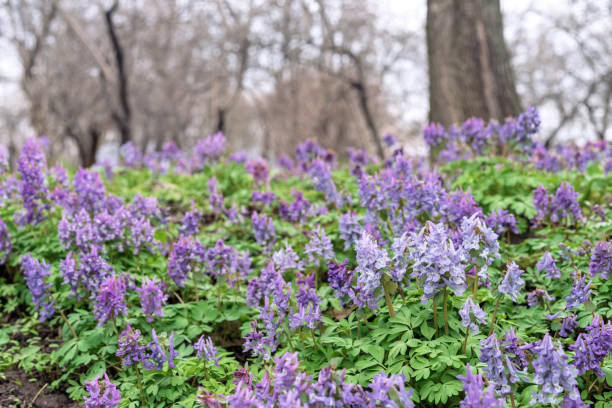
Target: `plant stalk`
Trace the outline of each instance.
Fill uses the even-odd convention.
[[[447,306],[448,298],[448,291],[446,287],[445,286],[444,291],[443,310],[445,326],[445,335],[447,336],[449,335],[448,316]]]
[[[58,310],[59,312],[64,321],[67,325],[73,336],[77,339],[79,339],[79,338],[71,325],[68,320],[64,313],[59,308]]]
[[[491,336],[492,332],[493,334],[493,329],[497,311],[499,305],[500,299],[498,298],[496,302],[495,308],[493,313],[488,336]]]

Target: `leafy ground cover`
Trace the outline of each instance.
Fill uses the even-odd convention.
[[[446,129],[432,123],[423,134],[431,150],[429,161],[408,157],[388,135],[388,158],[381,164],[360,150],[337,156],[309,140],[298,147],[294,158],[281,157],[278,166],[237,153],[226,155],[223,135],[205,137],[188,156],[169,143],[162,151],[143,155],[131,143],[122,147],[122,166],[71,171],[45,162],[45,139],[29,139],[22,150],[15,174],[3,171],[0,217],[1,281],[0,392],[7,404],[45,406],[66,397],[90,407],[182,406],[283,407],[289,406],[422,407],[610,407],[612,399],[611,265],[612,150],[609,145],[564,146],[550,152],[531,139],[540,125],[535,109],[499,125],[471,118],[459,128]]]

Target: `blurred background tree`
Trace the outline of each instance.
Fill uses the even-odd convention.
[[[550,11],[529,5],[518,14],[502,15],[500,0],[424,0],[414,8],[422,11],[424,30],[390,22],[422,17],[392,15],[388,5],[394,2],[335,0],[101,0],[90,2],[67,0],[0,0],[0,47],[18,67],[13,78],[0,78],[0,87],[12,81],[17,90],[1,105],[0,120],[3,141],[13,154],[28,134],[47,135],[51,140],[51,154],[87,166],[104,159],[116,160],[118,146],[129,139],[145,150],[158,149],[169,140],[188,150],[198,138],[221,129],[227,136],[232,148],[273,159],[292,150],[305,138],[316,138],[325,146],[342,152],[347,146],[362,147],[379,156],[383,155],[381,136],[390,131],[412,152],[421,149],[420,134],[429,109],[429,118],[449,125],[473,115],[501,120],[530,104],[539,106],[551,120],[543,135],[549,145],[560,139],[601,139],[609,136],[612,83],[612,0],[566,0]]]

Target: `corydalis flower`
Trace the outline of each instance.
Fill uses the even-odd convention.
[[[214,176],[208,180],[207,185],[209,192],[209,201],[214,213],[218,214],[222,213],[224,209],[224,199],[222,194],[218,190],[218,182]]]
[[[324,194],[328,203],[336,203],[340,204],[340,197],[337,192],[335,184],[333,182],[330,170],[324,161],[319,158],[315,158],[308,167],[308,172],[314,183],[315,190]]]
[[[102,326],[106,321],[112,318],[113,319],[122,314],[127,316],[127,308],[124,297],[125,297],[126,285],[119,275],[115,275],[115,274],[106,278],[101,285],[94,303],[94,314],[97,321],[98,319],[98,326]]]
[[[115,384],[111,383],[107,374],[104,372],[104,383],[100,379],[101,376],[97,376],[93,381],[85,381],[85,390],[90,394],[84,398],[85,408],[114,408],[118,406],[121,400],[121,395]]]
[[[194,205],[193,200],[191,204],[192,210],[185,213],[181,220],[181,225],[179,231],[182,235],[186,236],[190,236],[195,235],[199,232],[199,225],[202,219],[203,215]]]
[[[586,282],[585,276],[580,277],[575,275],[573,279],[573,285],[569,295],[566,299],[567,304],[566,306],[567,310],[571,310],[585,303],[589,298],[592,291],[591,287],[592,281]]]
[[[374,293],[380,285],[383,272],[390,260],[385,249],[379,247],[370,234],[364,230],[355,247],[356,251],[357,268],[355,270],[357,278],[357,285],[356,290],[361,295],[357,297],[358,306],[362,307],[366,304],[373,310],[377,309],[377,297]]]
[[[542,258],[538,262],[536,265],[536,272],[542,272],[542,271],[546,272],[548,278],[560,278],[561,274],[558,268],[555,263],[555,262],[550,253],[551,252],[546,252]]]
[[[540,288],[536,288],[536,289],[530,292],[527,297],[528,299],[528,305],[531,307],[535,307],[544,302],[548,303],[554,300],[554,298],[550,296],[546,290]]]
[[[50,275],[50,271],[51,265],[48,264],[43,260],[42,264],[28,253],[21,258],[21,267],[24,273],[26,283],[32,297],[32,301],[37,309],[40,309],[40,320],[44,321],[50,318],[55,311],[54,302],[46,291],[53,285],[44,283],[44,278]]]
[[[589,265],[589,271],[593,277],[599,273],[604,279],[608,280],[612,271],[612,243],[602,241],[597,243],[593,251]]]
[[[507,294],[515,303],[517,300],[517,296],[520,292],[525,281],[521,277],[521,275],[524,271],[520,269],[516,263],[513,262],[507,266],[507,270],[504,278],[498,288],[499,293]]]
[[[263,159],[255,160],[249,160],[245,166],[245,170],[252,175],[256,184],[267,184],[269,175],[269,172],[267,164]]]
[[[30,224],[36,225],[45,218],[44,212],[50,208],[48,200],[48,187],[45,179],[46,165],[46,161],[42,147],[38,140],[34,138],[28,138],[23,147],[17,164],[17,168],[20,178],[18,185],[19,192],[23,201],[23,211],[15,212],[14,217],[16,224],[21,227]]]
[[[275,238],[275,230],[272,218],[268,218],[265,213],[259,216],[257,212],[253,212],[251,219],[254,232],[255,238],[258,244],[264,246],[268,244],[273,242]]]
[[[298,255],[293,249],[291,245],[286,241],[285,247],[273,253],[272,258],[274,264],[278,269],[281,274],[288,270],[302,271],[304,267],[303,263],[300,259]]]
[[[320,260],[327,261],[333,259],[334,255],[332,244],[330,238],[326,234],[324,228],[317,224],[311,238],[310,242],[306,244],[304,253],[308,254],[308,263],[317,262]]]
[[[486,339],[480,341],[481,345],[481,352],[480,361],[487,364],[484,370],[491,384],[502,396],[511,393],[511,387],[508,381],[515,383],[519,381],[518,373],[510,360],[508,356],[504,356],[501,351],[499,341],[494,333]]]
[[[5,263],[7,261],[12,249],[11,238],[6,225],[0,217],[0,265]]]
[[[220,358],[217,354],[217,350],[214,346],[212,341],[210,337],[202,335],[199,339],[197,343],[193,346],[197,353],[197,358],[202,358],[203,354],[206,361],[213,362],[216,366],[220,366],[218,362]]]
[[[573,333],[575,329],[578,325],[577,317],[575,314],[571,314],[571,315],[567,317],[562,320],[562,325],[559,334],[562,337],[567,337],[572,333]]]
[[[175,368],[174,360],[178,355],[174,349],[173,339],[174,337],[174,332],[172,332],[168,338],[168,353],[166,353],[156,333],[155,329],[152,329],[152,339],[146,348],[145,358],[142,362],[146,370],[162,370],[164,362],[168,361],[168,368]]]
[[[481,374],[474,375],[469,364],[466,364],[466,376],[458,376],[457,378],[461,380],[464,383],[462,387],[465,392],[465,396],[460,405],[461,408],[503,408],[504,402],[495,398],[495,394],[492,388],[485,392],[483,385],[483,379]]]
[[[412,234],[407,244],[409,251],[409,259],[412,263],[413,271],[411,275],[414,278],[424,280],[423,287],[424,293],[421,299],[423,303],[432,298],[442,289],[447,286],[454,291],[457,296],[461,296],[465,290],[466,284],[466,278],[463,261],[466,257],[460,250],[455,247],[449,236],[448,231],[444,223],[435,223],[430,222],[417,234]]]
[[[486,223],[488,227],[493,229],[495,233],[499,235],[510,231],[515,234],[519,234],[518,227],[518,223],[514,215],[510,213],[504,209],[498,209],[491,212],[490,216],[486,218]]]
[[[604,377],[605,373],[601,369],[601,365],[606,357],[612,355],[612,327],[608,321],[607,325],[600,316],[595,315],[591,324],[586,327],[586,332],[580,333],[575,343],[569,347],[575,352],[574,358],[576,367],[578,370],[578,375],[582,375],[587,371],[591,370],[599,377]]]
[[[479,323],[486,326],[486,320],[487,314],[481,309],[479,305],[474,303],[471,297],[468,297],[465,302],[463,308],[458,312],[461,317],[461,322],[464,327],[468,328],[475,334],[479,333]]]
[[[339,227],[340,237],[344,242],[344,249],[347,250],[354,246],[355,242],[359,239],[361,232],[362,228],[359,222],[357,213],[353,212],[347,212],[349,213],[342,214],[339,219]]]
[[[163,284],[158,281],[157,276],[151,279],[144,277],[142,281],[142,287],[135,289],[138,291],[140,298],[142,312],[147,316],[147,322],[153,322],[154,318],[153,316],[163,317],[162,305],[166,303],[168,295],[164,293]]]
[[[544,338],[533,347],[533,353],[536,358],[532,363],[535,371],[533,381],[541,387],[533,395],[532,404],[538,403],[555,405],[559,403],[559,397],[564,391],[569,393],[570,399],[577,400],[580,398],[576,388],[577,383],[576,381],[577,371],[575,367],[568,363],[568,356],[560,346],[555,347],[549,334],[546,334]]]
[[[140,331],[134,329],[128,324],[123,332],[119,335],[118,342],[118,348],[116,354],[119,357],[123,357],[122,362],[122,366],[129,366],[135,363],[138,363],[144,360],[145,356],[144,351],[145,347],[140,345],[141,333]]]

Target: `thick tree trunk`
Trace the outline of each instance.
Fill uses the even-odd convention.
[[[426,29],[428,53],[429,79],[430,121],[441,123],[446,126],[460,122],[471,116],[500,120],[520,113],[521,109],[520,99],[517,93],[509,55],[504,39],[500,0],[428,0]]]

